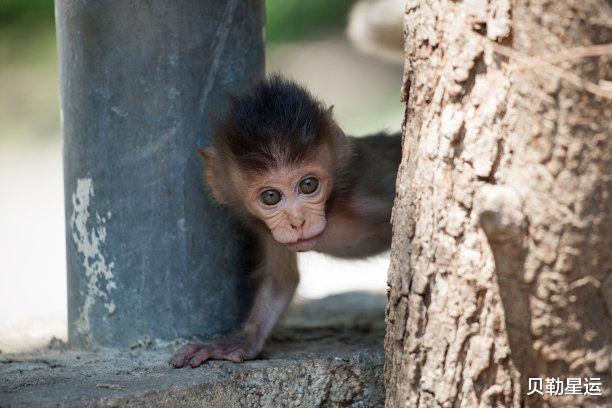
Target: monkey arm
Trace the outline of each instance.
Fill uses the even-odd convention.
[[[264,263],[259,271],[262,275],[260,284],[256,292],[252,308],[241,333],[237,336],[218,339],[208,343],[190,343],[185,346],[174,356],[170,362],[175,368],[183,367],[187,364],[194,368],[199,366],[209,359],[220,359],[238,362],[255,358],[260,353],[267,338],[281,315],[291,300],[299,281],[299,276],[295,254],[273,240],[268,236],[262,236],[262,245],[265,252]]]
[[[281,315],[291,300],[299,282],[299,272],[297,266],[296,254],[276,242],[266,233],[264,240],[266,259],[262,269],[262,281],[258,290],[250,313],[245,325],[244,331],[247,339],[252,343],[257,355],[261,350],[264,343]]]

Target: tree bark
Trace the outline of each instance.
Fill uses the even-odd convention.
[[[387,407],[568,406],[611,406],[612,272],[612,91],[612,56],[591,46],[612,42],[612,11],[607,0],[464,0],[408,0],[405,19],[406,54],[403,96],[406,106],[402,162],[398,176],[393,221],[394,232],[389,275],[385,372]],[[600,379],[603,396],[575,395],[527,395],[528,378],[560,378]]]

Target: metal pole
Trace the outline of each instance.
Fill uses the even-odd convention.
[[[249,298],[248,270],[252,267],[245,234],[224,212],[209,200],[201,183],[201,163],[195,149],[206,146],[212,131],[211,120],[224,108],[228,91],[239,91],[263,75],[264,65],[263,23],[265,18],[263,0],[140,0],[56,0],[56,14],[64,146],[64,171],[67,250],[69,342],[75,347],[128,346],[144,340],[162,340],[199,335],[206,337],[230,331],[238,326]]]

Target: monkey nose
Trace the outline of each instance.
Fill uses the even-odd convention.
[[[298,230],[302,228],[305,222],[305,219],[292,219],[290,223],[292,227],[294,230]]]

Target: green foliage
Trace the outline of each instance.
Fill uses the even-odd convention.
[[[349,9],[354,1],[348,0],[266,0],[266,41],[273,42],[292,41],[320,36],[330,32],[343,29]]]
[[[52,23],[54,16],[54,4],[53,0],[0,0],[0,26],[30,26],[34,24],[45,23]]]
[[[347,14],[353,1],[349,0],[266,0],[266,37],[269,42],[293,41],[319,37],[334,31],[342,30],[345,24]],[[52,25],[54,16],[54,0],[0,0],[0,28],[8,28],[20,31],[28,31],[42,25]]]

